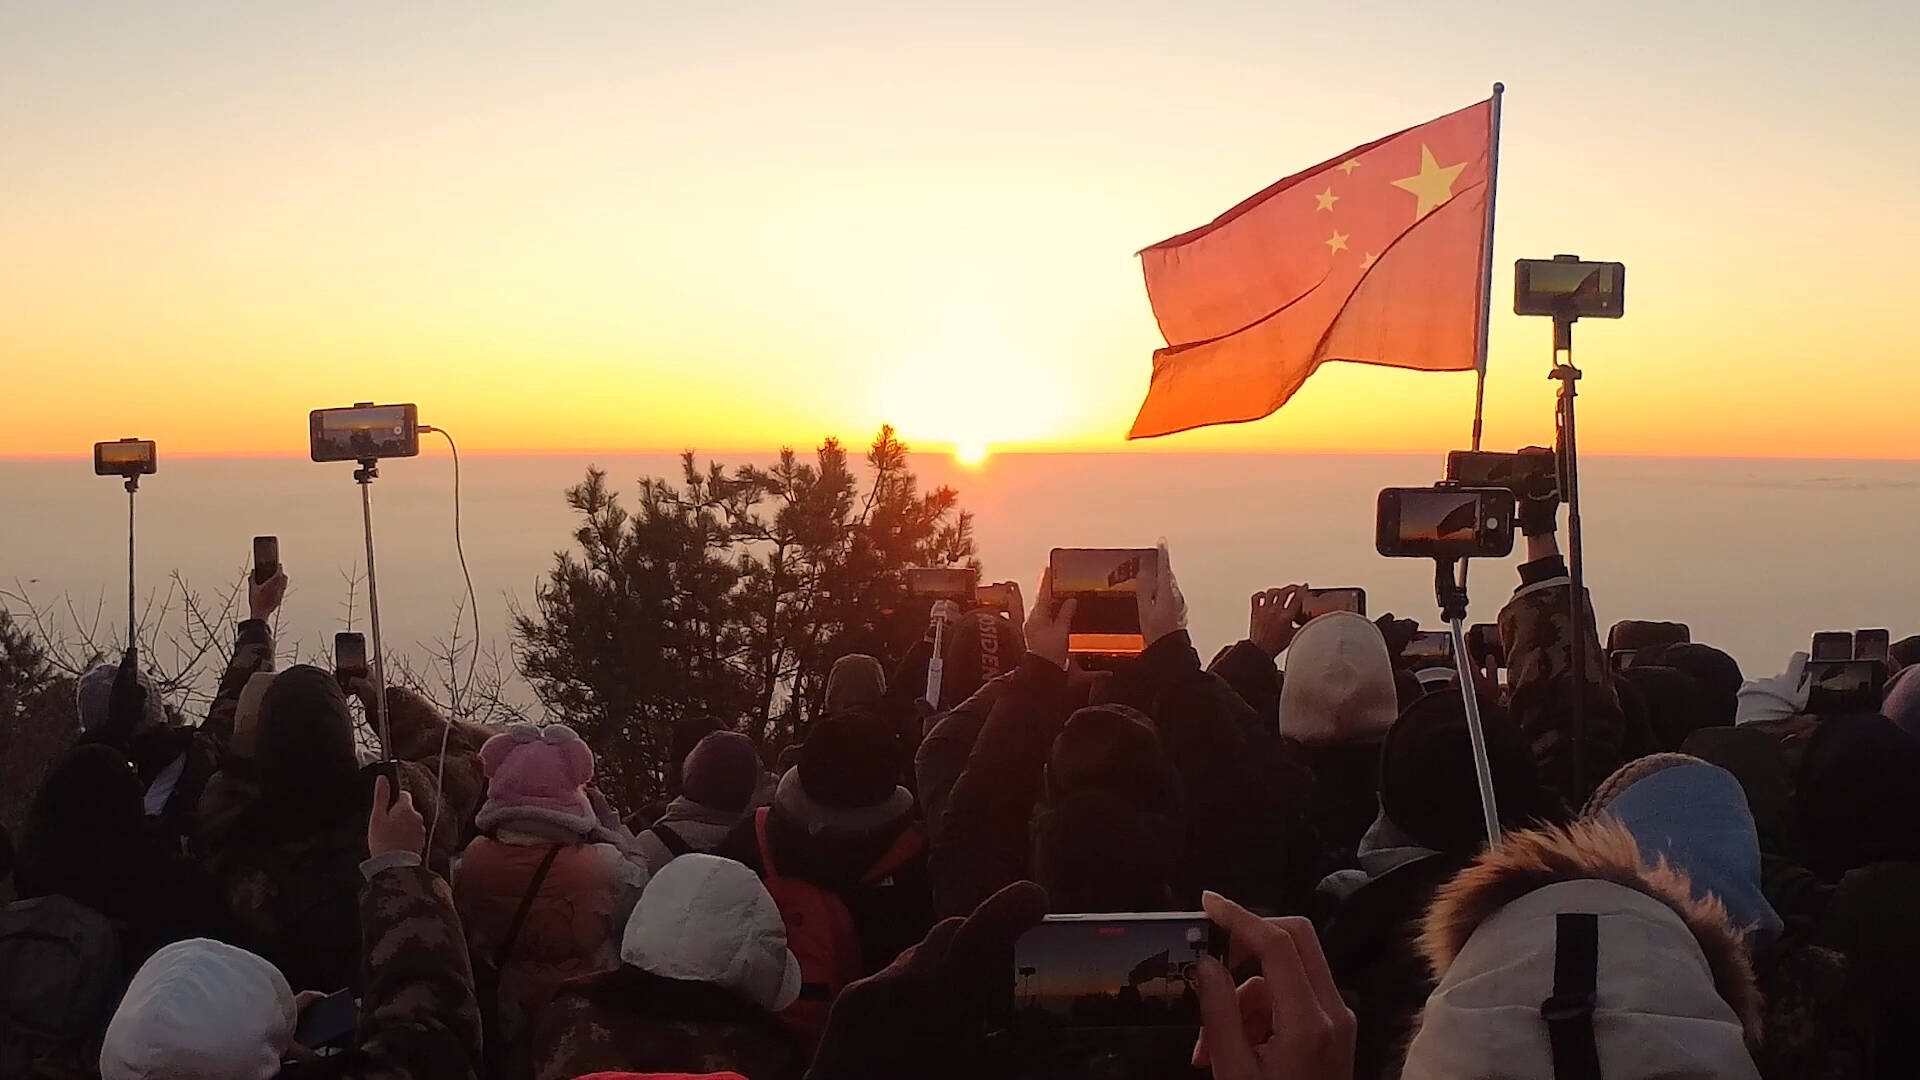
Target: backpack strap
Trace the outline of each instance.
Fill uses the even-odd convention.
[[[493,958],[495,970],[504,971],[528,915],[558,855],[565,845],[556,843],[550,846],[539,864],[523,897]]]
[[[770,808],[762,807],[755,812],[755,835],[761,863],[762,877],[771,879],[781,877],[773,859],[772,849],[769,839],[768,827]]]
[[[676,831],[664,824],[657,824],[646,830],[657,838],[674,858],[694,852],[692,846]]]
[[[912,822],[902,829],[891,845],[868,869],[861,880],[868,884],[878,883],[923,853],[927,848],[927,835],[918,822]]]
[[[1602,1080],[1593,1020],[1597,1002],[1597,914],[1564,912],[1557,915],[1553,992],[1539,1009],[1548,1029],[1555,1080]]]

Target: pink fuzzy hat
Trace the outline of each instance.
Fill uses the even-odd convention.
[[[594,755],[577,734],[566,725],[515,724],[486,742],[479,753],[489,783],[487,798],[475,821],[484,832],[503,826],[548,825],[585,836],[599,824],[583,788],[594,774]]]

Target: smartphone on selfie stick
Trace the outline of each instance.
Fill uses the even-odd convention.
[[[123,438],[118,440],[94,443],[94,467],[96,475],[121,477],[128,496],[128,617],[127,648],[131,651],[137,647],[135,572],[134,507],[140,477],[157,473],[157,454],[155,441],[132,438]]]
[[[1506,557],[1513,549],[1516,499],[1512,489],[1440,483],[1429,488],[1389,488],[1379,492],[1376,515],[1376,549],[1383,556],[1399,558],[1432,558],[1435,564],[1435,591],[1442,619],[1448,624],[1452,657],[1466,714],[1489,847],[1498,845],[1501,831],[1464,622],[1469,600],[1459,572],[1472,557]]]

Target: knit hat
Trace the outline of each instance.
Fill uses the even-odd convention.
[[[502,826],[545,825],[584,837],[600,824],[583,789],[594,775],[594,754],[572,729],[564,725],[515,724],[486,742],[479,755],[489,781],[487,798],[475,820],[481,830],[490,832]]]
[[[1334,612],[1313,618],[1299,631],[1289,647],[1279,709],[1279,732],[1303,742],[1366,741],[1382,737],[1398,715],[1394,670],[1382,635],[1374,624],[1353,612]]]
[[[1636,838],[1644,860],[1652,865],[1664,860],[1687,873],[1696,900],[1714,896],[1721,901],[1733,926],[1761,944],[1778,938],[1784,924],[1761,890],[1761,856],[1757,831],[1740,783],[1732,772],[1676,753],[1658,758],[1677,758],[1619,790],[1599,813],[1624,825]],[[1602,784],[1602,792],[1614,785]]]
[[[1639,757],[1621,766],[1594,789],[1580,813],[1581,817],[1594,817],[1604,811],[1611,802],[1628,788],[1664,769],[1701,763],[1698,759],[1684,753],[1660,752]]]
[[[799,996],[802,975],[799,963],[788,947],[786,929],[780,910],[756,874],[738,861],[694,852],[669,861],[651,877],[626,924],[619,955],[625,964],[664,978],[719,986],[772,1013],[787,1009]]]
[[[856,653],[843,656],[836,660],[830,670],[826,685],[825,706],[827,712],[836,713],[858,705],[870,704],[879,701],[886,691],[886,673],[880,662],[870,655]]]
[[[891,823],[912,810],[913,796],[897,783],[902,765],[902,751],[897,735],[875,716],[861,709],[851,713],[825,717],[814,724],[797,754],[797,765],[781,778],[774,801],[788,816],[811,832],[826,830],[867,832]]]
[[[118,670],[118,664],[104,662],[87,669],[76,682],[75,699],[81,730],[86,733],[98,730],[107,722],[112,689]],[[164,702],[150,676],[144,671],[136,671],[137,681],[146,693],[140,730],[166,725],[167,719]]]
[[[1416,701],[1391,727],[1381,747],[1379,797],[1382,814],[1419,846],[1460,856],[1472,855],[1486,845],[1486,830],[1462,696],[1457,688],[1432,693]],[[1496,704],[1482,699],[1480,709],[1499,814],[1504,825],[1522,828],[1547,814],[1548,799],[1539,785],[1528,746],[1520,733]]]
[[[1623,1080],[1642,1078],[1758,1079],[1749,1047],[1758,1040],[1760,1000],[1744,948],[1717,901],[1694,899],[1683,873],[1643,865],[1634,837],[1616,824],[1587,823],[1572,828],[1514,832],[1441,890],[1427,916],[1421,946],[1438,980],[1404,1062],[1405,1080],[1502,1076],[1553,1077],[1557,1050],[1580,1046],[1581,1038],[1552,1039],[1549,1024],[1590,1025],[1598,1075]]]
[[[751,801],[763,770],[758,753],[751,739],[734,731],[715,731],[702,738],[685,759],[682,767],[681,795],[691,801],[712,809],[737,812],[745,810]]]
[[[1166,757],[1150,718],[1122,704],[1083,708],[1073,713],[1053,742],[1047,763],[1048,800],[1059,801],[1081,792],[1097,790],[1112,793],[1137,808],[1175,816],[1180,808],[1179,777]]]
[[[1182,831],[1177,819],[1145,809],[1123,794],[1098,789],[1080,791],[1041,808],[1033,815],[1030,866],[1034,879],[1046,889],[1052,910],[1080,912],[1163,910],[1169,905],[1169,892],[1181,857]]]
[[[1704,693],[1706,712],[1693,727],[1732,725],[1735,719],[1738,695],[1744,681],[1739,665],[1729,654],[1708,645],[1694,642],[1685,642],[1659,646],[1635,652],[1633,667],[1648,665],[1670,667],[1692,678]]]
[[[989,611],[977,611],[964,615],[945,631],[942,665],[939,708],[943,710],[955,707],[979,690],[986,682],[1017,667],[1025,652],[1020,630],[1008,619]]]
[[[293,995],[284,977],[272,964],[251,952],[208,939],[190,939],[165,946],[150,957],[133,977],[105,1033],[99,1060],[101,1080],[168,1080],[175,1077],[194,1077],[200,1080],[267,1080],[279,1073],[283,1056],[292,1044],[296,1015]]]

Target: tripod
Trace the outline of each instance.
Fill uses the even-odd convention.
[[[1436,558],[1435,592],[1442,619],[1449,624],[1458,679],[1466,718],[1489,848],[1498,846],[1502,835],[1485,736],[1470,660],[1464,625],[1468,607],[1468,594],[1464,583],[1466,560]],[[1456,561],[1460,564],[1457,577],[1455,570]]]
[[[1548,377],[1561,383],[1556,400],[1556,449],[1559,465],[1561,494],[1568,508],[1569,543],[1567,557],[1570,582],[1569,605],[1570,631],[1574,638],[1569,671],[1573,686],[1569,716],[1569,731],[1572,741],[1572,782],[1576,791],[1586,791],[1584,686],[1586,659],[1586,621],[1583,564],[1582,523],[1578,486],[1575,402],[1581,371],[1573,365],[1572,326],[1577,318],[1569,298],[1554,315],[1553,365]]]
[[[391,758],[393,753],[387,718],[383,664],[383,652],[380,629],[371,505],[371,483],[378,475],[378,459],[368,458],[361,461],[353,476],[362,493],[363,523],[367,562],[367,578],[370,621],[370,649],[369,668],[375,690],[371,719],[382,744],[382,758]]]

